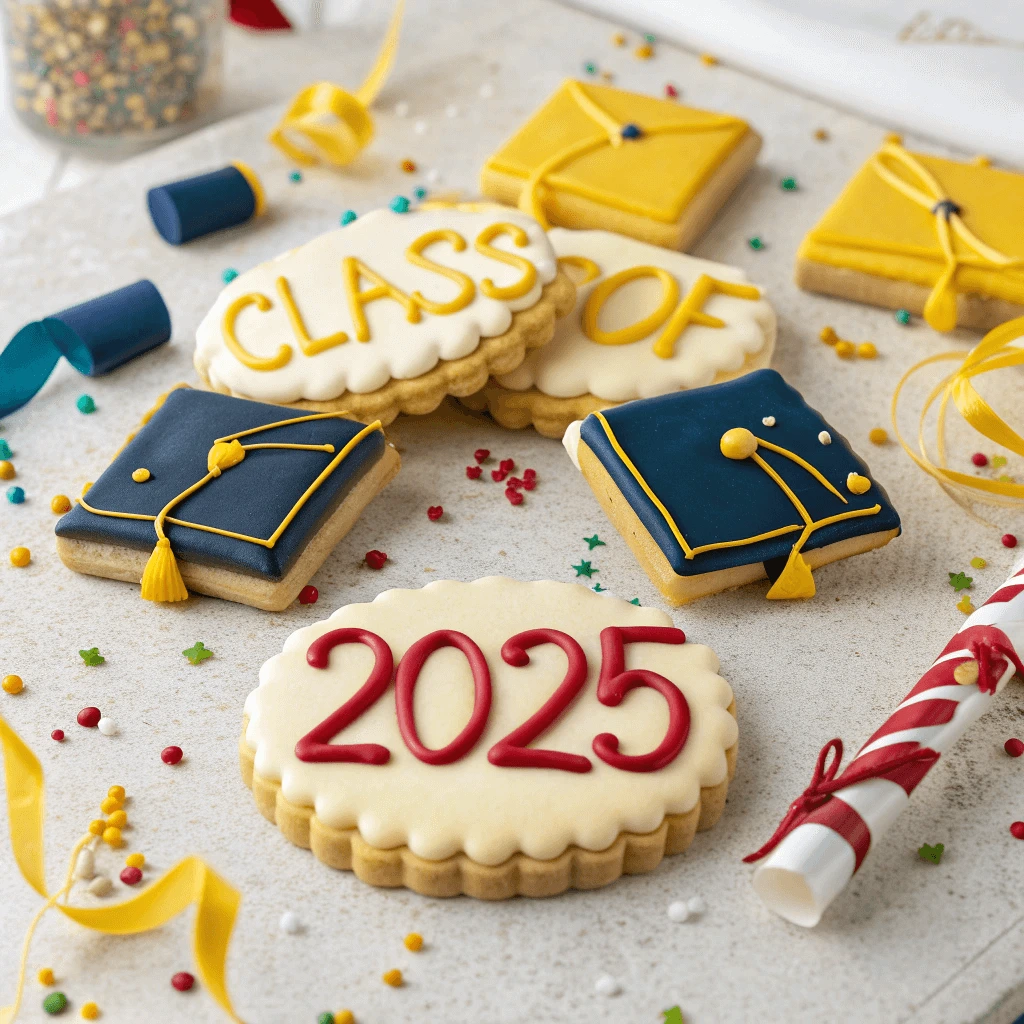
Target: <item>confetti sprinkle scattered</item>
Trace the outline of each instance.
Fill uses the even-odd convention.
[[[973,604],[969,595],[964,594],[956,606],[959,611],[966,615],[972,614],[975,610],[975,606]]]
[[[588,549],[592,551],[597,547],[602,546],[606,546],[605,542],[599,539],[599,537],[595,532],[595,535],[588,537],[583,537],[584,542],[588,544]]]
[[[857,347],[857,354],[860,358],[867,359],[875,359],[878,355],[878,350],[874,343],[868,341],[860,343]]]
[[[309,605],[317,603],[319,596],[319,591],[314,585],[307,585],[303,587],[298,596],[299,603],[303,605]]]
[[[983,569],[987,566],[987,562],[983,557],[976,556],[970,560],[970,566],[975,569]]]
[[[877,445],[882,445],[888,442],[888,432],[883,428],[877,427],[871,429],[868,436],[871,443]]]
[[[653,47],[647,43],[643,43],[634,50],[634,56],[641,60],[648,60],[653,56],[654,52]]]
[[[51,732],[51,739],[57,742],[63,742],[65,738],[65,734],[63,730],[59,729],[56,729]]]
[[[677,99],[679,95],[679,90],[673,83],[666,83],[664,90],[666,98],[673,99]]]
[[[586,74],[591,75],[595,75],[598,69],[596,63],[591,61],[588,61],[583,64],[583,69]]]
[[[626,44],[627,38],[623,32],[620,31],[613,34],[612,39],[613,46],[621,47]]]
[[[16,474],[15,466],[10,462],[5,460],[0,462],[0,479],[8,480],[14,478]]]
[[[491,477],[494,482],[502,482],[508,474],[508,471],[500,468],[491,471]]]
[[[130,867],[141,868],[145,865],[145,858],[143,854],[137,852],[128,855],[126,859],[126,866]]]
[[[681,1008],[677,1005],[666,1010],[662,1011],[663,1020],[663,1024],[685,1024]]]
[[[605,592],[607,590],[599,583],[595,583],[592,589],[596,592],[599,593]]]
[[[898,309],[894,314],[894,318],[897,323],[905,326],[910,324],[911,320],[911,315],[909,311],[905,309]]]
[[[1016,821],[1010,825],[1010,831],[1014,838],[1020,840],[1024,839],[1024,821]]]
[[[53,992],[46,997],[42,1004],[42,1008],[48,1014],[53,1015],[62,1014],[67,1007],[68,1003],[66,996],[60,992]]]
[[[689,913],[693,916],[698,916],[702,915],[706,912],[707,908],[705,900],[700,896],[692,896],[687,902]]]
[[[640,605],[640,602],[639,598],[633,598],[629,603],[633,605],[638,606]]]
[[[519,490],[523,488],[525,484],[524,480],[515,476],[508,478],[507,489]]]
[[[13,452],[8,443],[5,439],[0,439],[0,459],[9,459],[13,457]]]
[[[25,500],[25,490],[19,486],[13,486],[7,489],[6,494],[7,500],[13,504],[22,504]]]
[[[357,220],[357,213],[350,209],[343,212],[340,218],[340,222],[341,226],[346,226]]]
[[[840,339],[834,328],[829,325],[825,325],[821,330],[819,334],[819,339],[824,343],[830,345],[835,345]]]
[[[467,466],[465,470],[466,476],[469,479],[474,480],[479,479],[482,475],[482,467],[478,465],[474,466]]]
[[[1002,536],[1001,542],[1004,547],[1012,549],[1017,546],[1017,539],[1015,535],[1008,533]]]
[[[420,186],[414,189],[414,196],[417,201],[423,201],[427,196],[427,191],[424,187]]]
[[[1017,758],[1024,754],[1024,743],[1018,738],[1009,738],[1004,744],[1004,750],[1010,757]]]
[[[20,693],[24,688],[24,684],[22,678],[15,674],[9,674],[4,677],[2,681],[2,688],[5,693],[12,695]]]
[[[191,648],[185,649],[181,652],[183,656],[187,658],[192,665],[198,665],[213,656],[214,652],[206,647],[202,641],[197,641]]]
[[[709,53],[702,53],[700,56],[701,63],[705,66],[709,67],[717,65],[719,62],[718,58]]]
[[[174,974],[171,979],[171,984],[177,991],[182,992],[190,990],[193,986],[195,982],[194,976],[188,972],[182,971]]]
[[[791,176],[789,177],[785,177],[780,180],[780,186],[782,190],[791,192],[798,190],[798,184],[796,178]]]
[[[505,491],[505,495],[508,501],[514,506],[522,505],[525,500],[523,494],[515,488],[511,487],[507,487]]]
[[[500,470],[506,473],[511,472],[515,467],[515,463],[513,459],[510,458],[499,461],[499,466]]]
[[[94,647],[89,649],[79,651],[80,656],[86,666],[97,666],[105,663],[105,657],[100,655],[98,647]]]
[[[822,430],[818,435],[818,439],[821,444],[826,446],[831,444],[832,440],[831,436],[828,431]]]
[[[99,1006],[94,1002],[86,1002],[81,1009],[80,1014],[83,1019],[90,1020],[94,1020],[98,1018],[100,1014]]]
[[[377,549],[373,549],[365,553],[364,559],[367,566],[372,569],[377,570],[382,569],[388,558],[386,553]]]
[[[293,183],[300,183],[303,179],[302,173],[297,170],[293,170],[289,175],[289,180]]]
[[[384,983],[392,987],[400,987],[403,983],[403,977],[402,972],[397,968],[387,971],[381,976]]]
[[[992,467],[997,469],[1006,466],[1007,460],[1005,456],[999,455],[992,456],[991,463]]]
[[[406,949],[412,952],[418,952],[422,950],[424,943],[423,937],[418,933],[413,932],[406,935],[403,940],[404,945]]]
[[[414,173],[417,169],[415,162],[408,158],[402,160],[399,165],[400,170],[406,173]]]
[[[839,339],[835,344],[835,352],[838,357],[844,359],[851,359],[856,353],[856,345],[851,341]]]
[[[748,245],[752,250],[757,251],[763,250],[765,248],[765,244],[759,236],[753,236],[748,239]]]
[[[100,733],[106,736],[112,736],[116,734],[118,730],[116,723],[111,719],[107,717],[102,717],[97,724],[97,727]]]
[[[687,904],[683,901],[675,901],[670,903],[667,909],[667,913],[670,920],[677,923],[685,922],[689,917],[689,910]]]
[[[579,565],[571,565],[571,568],[575,570],[577,578],[582,577],[591,578],[593,574],[600,571],[600,570],[592,568],[592,564],[590,561],[582,560]]]
[[[136,885],[142,880],[143,874],[139,868],[135,867],[125,867],[120,873],[119,877],[123,884],[130,886]]]
[[[917,852],[920,859],[930,862],[934,864],[939,864],[944,850],[944,845],[940,843],[933,845],[925,844],[920,847]]]
[[[595,986],[595,991],[600,995],[611,997],[620,993],[621,988],[616,979],[609,975],[603,975],[597,979]]]
[[[55,976],[53,970],[47,967],[39,970],[37,977],[39,984],[49,987],[55,983]]]
[[[182,760],[183,754],[182,748],[173,745],[164,748],[161,752],[161,760],[168,765],[176,765]]]
[[[317,1024],[336,1024],[336,1019],[334,1014],[328,1011],[326,1011],[319,1014],[317,1018]]]
[[[228,284],[238,277],[238,271],[233,268],[227,268],[222,271],[221,277],[224,284]]]
[[[279,926],[280,930],[288,934],[294,935],[299,933],[302,928],[300,920],[297,914],[293,911],[285,911],[281,916],[279,920]]]
[[[641,138],[643,135],[643,131],[638,125],[631,123],[624,125],[621,131],[622,138],[628,140],[633,140]]]
[[[971,588],[973,584],[973,578],[968,576],[962,572],[948,572],[949,584],[957,592]]]
[[[428,519],[432,521],[438,521],[443,515],[444,511],[442,506],[438,505],[439,506],[432,506],[428,507],[427,512]]]
[[[86,414],[92,414],[96,409],[96,405],[92,397],[87,394],[83,394],[76,400],[76,406],[81,413]]]
[[[30,550],[26,547],[22,546],[14,547],[10,552],[9,557],[12,566],[21,568],[27,566],[31,560]]]
[[[474,453],[474,458],[477,463],[480,464],[487,460],[490,455],[490,451],[487,449],[476,449]]]
[[[827,141],[830,137],[829,132],[823,128],[819,128],[814,131],[813,136],[817,141]]]
[[[410,207],[410,202],[408,198],[399,194],[393,198],[389,204],[390,209],[394,212],[402,214],[407,213]]]
[[[53,497],[50,504],[51,510],[54,514],[62,515],[71,510],[71,502],[69,498],[62,493]]]

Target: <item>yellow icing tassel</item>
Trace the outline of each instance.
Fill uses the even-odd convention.
[[[766,595],[769,600],[783,600],[814,597],[816,588],[810,567],[796,546],[790,554],[784,569]]]
[[[957,308],[956,293],[953,282],[956,269],[955,265],[947,268],[936,283],[925,304],[923,314],[925,320],[935,331],[946,332],[953,330],[957,323]]]
[[[240,463],[245,458],[245,449],[238,440],[234,439],[229,442],[217,442],[211,448],[208,454],[208,470],[214,477],[219,476],[222,471]]]
[[[162,536],[158,541],[148,561],[141,580],[141,597],[145,600],[157,602],[176,602],[186,600],[189,596],[168,539]]]

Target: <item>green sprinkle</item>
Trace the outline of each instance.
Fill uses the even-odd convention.
[[[86,666],[97,666],[105,663],[105,658],[99,654],[99,648],[95,647],[85,650],[80,650],[79,653],[83,660]]]
[[[390,209],[394,212],[403,214],[409,212],[410,203],[409,199],[401,194],[393,198],[389,205]]]
[[[681,1008],[677,1005],[661,1012],[665,1024],[684,1024]]]
[[[0,459],[8,460],[12,457],[13,453],[7,441],[3,439],[0,439]]]
[[[341,226],[346,226],[357,219],[357,215],[355,211],[348,209],[341,215],[340,222]]]
[[[92,397],[87,394],[83,394],[77,399],[76,404],[79,411],[84,414],[91,414],[96,410],[96,406]]]
[[[644,38],[645,42],[649,44],[654,44],[656,41],[656,36],[652,33],[645,33]]]
[[[592,568],[592,565],[590,561],[581,560],[580,564],[571,566],[576,572],[577,578],[583,576],[591,578],[593,574],[599,571],[599,570]]]
[[[944,850],[944,845],[940,843],[934,845],[924,844],[917,851],[920,858],[936,865],[940,863]]]
[[[993,468],[1001,468],[1007,464],[1007,460],[1005,456],[999,455],[994,455],[991,460],[991,464]]]
[[[629,603],[633,605],[638,606],[640,605],[640,601],[639,598],[633,598]]]
[[[596,533],[591,537],[584,537],[583,539],[588,545],[591,551],[600,546],[606,546],[605,542],[601,541]]]
[[[182,653],[193,665],[197,665],[209,658],[213,656],[212,650],[205,648],[203,641],[197,641],[192,647],[182,651]]]
[[[596,63],[589,61],[584,64],[584,71],[589,75],[595,75],[598,69]]]
[[[595,583],[592,589],[599,593],[605,591],[605,588],[599,583]]]
[[[222,280],[225,284],[229,284],[233,280],[238,277],[238,272],[233,268],[227,268],[222,273]]]
[[[43,1002],[42,1007],[47,1014],[54,1015],[61,1014],[67,1008],[68,1002],[66,996],[61,992],[57,991],[47,995]]]
[[[957,592],[971,588],[973,582],[973,578],[965,575],[963,572],[948,572],[949,584]]]
[[[318,1015],[317,1024],[335,1024],[335,1015],[329,1011],[326,1011]]]
[[[421,201],[425,199],[427,195],[427,189],[421,186],[414,189],[414,195],[417,200]]]
[[[748,244],[751,249],[757,251],[761,250],[765,248],[765,244],[759,236],[754,236],[748,239]]]
[[[897,322],[902,325],[908,325],[912,319],[909,310],[900,308],[895,312],[894,317]]]
[[[975,569],[984,569],[987,565],[987,561],[978,555],[970,560],[971,567]]]
[[[786,191],[795,191],[798,187],[797,180],[793,177],[785,177],[780,180],[780,187]]]
[[[303,179],[302,173],[297,170],[293,170],[289,176],[289,180],[294,183],[300,183]]]

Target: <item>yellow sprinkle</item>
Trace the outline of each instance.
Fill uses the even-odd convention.
[[[109,815],[107,819],[107,826],[119,829],[123,828],[128,823],[128,817],[126,811],[119,809]]]
[[[125,862],[127,867],[143,868],[145,861],[144,855],[140,853],[132,853],[127,857]]]
[[[883,428],[878,427],[870,429],[869,436],[870,442],[876,445],[884,445],[888,440],[888,436],[887,431]]]
[[[1005,456],[999,455],[994,455],[991,460],[991,464],[993,468],[1001,468],[1007,464],[1007,460]]]
[[[12,549],[9,556],[11,564],[16,567],[24,567],[28,565],[31,559],[31,555],[30,551],[27,547],[19,546]]]
[[[89,825],[88,830],[92,835],[101,836],[107,827],[106,822],[102,819],[94,819]]]
[[[821,330],[819,336],[820,340],[825,344],[834,345],[839,341],[839,338],[833,327],[826,325]]]
[[[110,814],[110,813],[121,809],[123,805],[122,800],[109,795],[101,801],[100,809],[106,814]]]
[[[650,59],[654,53],[653,48],[650,44],[644,43],[639,46],[635,49],[634,54],[638,59],[645,60]]]
[[[987,565],[987,561],[978,555],[970,560],[970,567],[977,569],[984,569]]]
[[[16,474],[15,468],[13,464],[6,460],[0,460],[0,479],[8,480],[14,478]]]
[[[119,801],[123,802],[126,796],[126,792],[125,788],[119,785],[113,785],[108,790],[107,796]]]
[[[857,347],[857,354],[860,358],[869,359],[873,359],[877,357],[878,351],[874,343],[868,341],[860,343]]]
[[[46,986],[52,986],[55,982],[55,978],[53,970],[50,968],[43,968],[39,970],[37,977],[39,984]]]
[[[396,968],[386,972],[381,976],[384,983],[392,987],[400,987],[403,983],[403,976],[401,971]]]
[[[109,826],[104,829],[102,836],[103,841],[112,847],[117,847],[121,845],[122,839],[120,828],[113,826]]]
[[[403,941],[407,950],[417,952],[421,950],[423,946],[423,936],[414,932],[406,935]]]
[[[4,692],[13,695],[19,693],[23,690],[24,686],[22,678],[15,674],[9,674],[2,679],[2,688]]]
[[[71,500],[65,495],[59,494],[51,499],[50,507],[52,512],[59,515],[62,515],[71,510]]]
[[[334,1014],[334,1020],[335,1024],[355,1024],[355,1017],[352,1011],[348,1009],[343,1009]]]
[[[975,608],[970,598],[967,594],[964,594],[956,606],[963,614],[968,615],[975,611]]]
[[[148,481],[152,477],[150,472],[146,467],[141,467],[133,471],[132,476],[133,481],[137,483],[143,483]]]
[[[83,484],[82,492],[83,496],[90,490],[94,483],[90,481]]]
[[[719,63],[718,58],[711,54],[707,53],[702,53],[700,57],[701,63],[708,67],[716,65]]]
[[[616,32],[612,38],[613,45],[620,47],[624,46],[626,43],[626,37],[624,33],[620,32]]]
[[[823,128],[819,128],[814,131],[813,136],[817,141],[827,141],[829,138],[829,134],[827,130]]]
[[[80,1013],[82,1018],[89,1020],[96,1020],[100,1015],[100,1010],[95,1002],[88,1002],[82,1006]]]
[[[856,347],[853,342],[845,340],[838,340],[835,345],[835,351],[837,356],[844,359],[852,358],[856,352]]]

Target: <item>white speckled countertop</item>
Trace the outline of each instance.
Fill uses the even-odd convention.
[[[262,141],[274,110],[224,123],[0,221],[0,338],[27,321],[145,275],[157,282],[173,313],[173,343],[103,379],[85,381],[63,364],[39,398],[1,424],[29,500],[0,506],[0,672],[23,675],[26,691],[0,700],[0,710],[42,758],[48,781],[47,856],[50,883],[110,784],[124,784],[132,794],[130,848],[144,851],[155,874],[191,852],[204,857],[244,893],[228,975],[238,1011],[249,1024],[307,1024],[325,1009],[353,1008],[360,1023],[652,1022],[677,1002],[691,1024],[737,1021],[1005,1022],[1020,1012],[1024,909],[1018,886],[1024,849],[1007,830],[1024,812],[1018,763],[1004,756],[1002,742],[1023,729],[1020,691],[1014,686],[916,791],[910,806],[818,928],[808,932],[774,918],[757,902],[741,857],[762,842],[808,779],[818,748],[835,734],[857,746],[888,714],[963,621],[946,576],[982,554],[990,566],[973,574],[981,598],[1001,583],[1012,560],[998,533],[1024,533],[1024,517],[1001,516],[998,531],[971,522],[892,446],[869,446],[868,429],[887,424],[891,387],[911,361],[974,338],[940,338],[919,323],[902,329],[887,312],[802,294],[790,282],[797,242],[880,138],[883,129],[664,45],[646,64],[610,46],[611,25],[542,0],[511,4],[436,1],[413,4],[399,62],[379,105],[377,141],[348,172],[308,171],[301,185],[288,182],[289,166]],[[705,600],[673,614],[690,637],[713,646],[735,691],[741,734],[739,768],[722,822],[653,873],[586,894],[492,905],[371,889],[287,843],[258,813],[239,776],[236,751],[243,702],[262,664],[295,628],[384,589],[494,574],[570,580],[586,534],[598,532],[608,545],[593,552],[601,583],[621,596],[660,606],[659,598],[556,441],[502,430],[458,410],[396,422],[388,433],[403,451],[403,470],[316,575],[320,604],[272,614],[201,597],[171,608],[143,604],[135,587],[70,574],[55,556],[49,498],[93,480],[154,397],[176,380],[192,381],[192,335],[229,266],[244,269],[335,225],[342,209],[365,211],[422,182],[396,169],[405,156],[439,172],[442,185],[473,190],[482,159],[567,75],[591,58],[616,71],[618,85],[655,92],[672,79],[688,103],[747,116],[766,139],[759,163],[694,250],[741,266],[767,290],[781,317],[775,366],[865,455],[903,517],[905,533],[888,548],[819,570],[812,602],[768,605],[761,585]],[[30,965],[52,966],[74,1007],[95,999],[108,1022],[215,1022],[224,1018],[204,992],[175,993],[167,979],[191,966],[188,915],[158,933],[126,939],[96,936],[52,914],[35,939]],[[146,186],[240,157],[264,176],[273,212],[265,221],[173,250],[153,234],[142,203]],[[10,997],[23,928],[40,901],[13,869],[5,829],[0,836],[0,1003]],[[479,446],[538,469],[539,487],[514,509],[496,486],[470,484],[462,470]],[[842,362],[816,336],[826,322],[846,337],[876,341],[879,360]],[[95,703],[121,726],[110,738],[74,725],[79,708]],[[345,82],[354,85],[368,58],[344,32],[336,42]],[[667,903],[698,894],[708,903],[701,920],[673,925]],[[194,668],[179,653],[201,638],[216,656]],[[22,1020],[42,1022],[41,989],[32,980]],[[926,864],[914,852],[923,842],[946,844],[941,866]],[[12,569],[5,552],[18,543],[34,551],[30,568]],[[380,574],[364,568],[360,557],[375,546],[391,557]],[[172,770],[158,758],[170,742],[183,746],[187,759]],[[614,999],[596,994],[593,983],[606,972],[622,984]],[[407,972],[404,989],[387,989],[379,975],[395,965]],[[414,928],[428,940],[424,953],[406,953],[401,937]],[[96,645],[107,658],[103,667],[85,668],[77,651]],[[289,909],[304,923],[298,935],[279,933],[278,919]],[[441,503],[448,514],[441,524],[427,522],[425,507]],[[85,391],[99,408],[83,417],[73,403]],[[776,183],[792,173],[801,185],[793,194]],[[412,107],[407,120],[390,113],[400,99]],[[55,726],[69,733],[63,746],[47,738]],[[767,247],[754,253],[745,240],[756,233]],[[831,142],[813,141],[818,126],[829,129]]]

